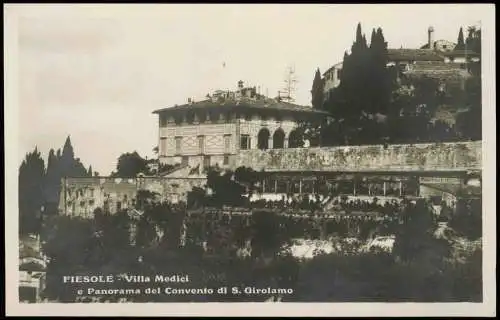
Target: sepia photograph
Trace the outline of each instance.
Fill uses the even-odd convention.
[[[174,314],[262,315],[271,307],[273,315],[343,315],[468,315],[496,316],[495,119],[495,30],[493,5],[454,4],[106,4],[4,5],[5,120],[6,180],[6,290],[15,314],[127,315]]]

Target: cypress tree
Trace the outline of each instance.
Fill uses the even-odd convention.
[[[70,136],[68,136],[64,144],[61,157],[60,165],[61,175],[62,177],[66,176],[70,176],[74,163],[75,159],[74,158],[74,152],[73,148],[71,144]]]
[[[65,157],[72,159],[74,159],[74,151],[71,142],[70,136],[69,135],[66,139],[63,147],[62,156]]]
[[[362,41],[363,36],[362,33],[361,23],[359,22],[356,29],[356,35],[355,44],[360,44]]]
[[[457,42],[457,44],[454,49],[455,50],[465,50],[465,43],[464,39],[463,28],[461,27],[459,31]]]
[[[47,171],[45,179],[45,191],[44,189],[45,201],[47,203],[57,203],[59,200],[59,188],[61,176],[59,168],[59,159],[57,158],[53,149],[49,151],[47,166]]]
[[[324,81],[321,76],[321,74],[319,68],[316,71],[315,76],[313,82],[311,93],[312,97],[312,105],[314,109],[323,109],[324,93],[323,94],[324,86]]]
[[[34,151],[27,154],[19,169],[19,192],[18,196],[19,204],[19,215],[20,223],[19,228],[20,234],[36,233],[40,233],[41,209],[44,203],[44,195],[43,190],[44,188],[45,164],[36,146]]]

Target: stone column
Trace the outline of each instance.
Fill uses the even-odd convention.
[[[284,142],[283,148],[288,148],[288,138],[286,138],[285,137]]]
[[[404,195],[403,194],[403,185],[402,181],[399,182],[400,196]]]
[[[268,141],[268,149],[273,149],[273,140],[271,136],[270,137]]]
[[[383,184],[383,192],[385,198],[386,195],[386,181],[384,181]]]
[[[299,182],[299,194],[302,194],[302,179],[300,179]]]
[[[263,179],[262,182],[262,193],[265,193],[265,179]]]
[[[353,195],[356,196],[356,180],[353,180]]]
[[[274,183],[275,181],[274,186],[274,193],[278,193],[277,192],[278,185],[277,187],[278,182],[276,178],[275,180]]]

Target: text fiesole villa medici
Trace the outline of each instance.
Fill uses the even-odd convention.
[[[159,275],[151,276],[122,274],[120,275],[94,275],[72,276],[62,276],[63,283],[68,284],[86,284],[91,286],[86,288],[77,290],[78,295],[127,295],[150,294],[185,295],[231,294],[235,295],[240,294],[252,295],[285,294],[293,294],[293,289],[289,288],[274,288],[268,287],[262,288],[250,287],[230,287],[209,288],[205,287],[201,288],[176,288],[168,286],[164,287],[160,286],[152,287],[144,289],[138,288],[99,288],[91,287],[92,284],[139,284],[150,283],[173,284],[186,284],[190,282],[188,275],[181,275],[177,274],[171,275]]]

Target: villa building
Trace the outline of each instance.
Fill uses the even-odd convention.
[[[243,82],[239,81],[236,92],[217,91],[211,96],[207,95],[207,100],[196,102],[189,100],[188,104],[153,111],[159,116],[159,161],[164,164],[173,165],[181,163],[193,167],[200,166],[204,168],[212,166],[218,166],[222,168],[230,168],[234,166],[236,156],[241,150],[260,149],[274,149],[293,148],[298,146],[296,141],[300,138],[295,130],[300,121],[318,122],[324,120],[329,114],[325,112],[287,102],[280,99],[271,99],[259,94],[255,87],[244,87]]]

